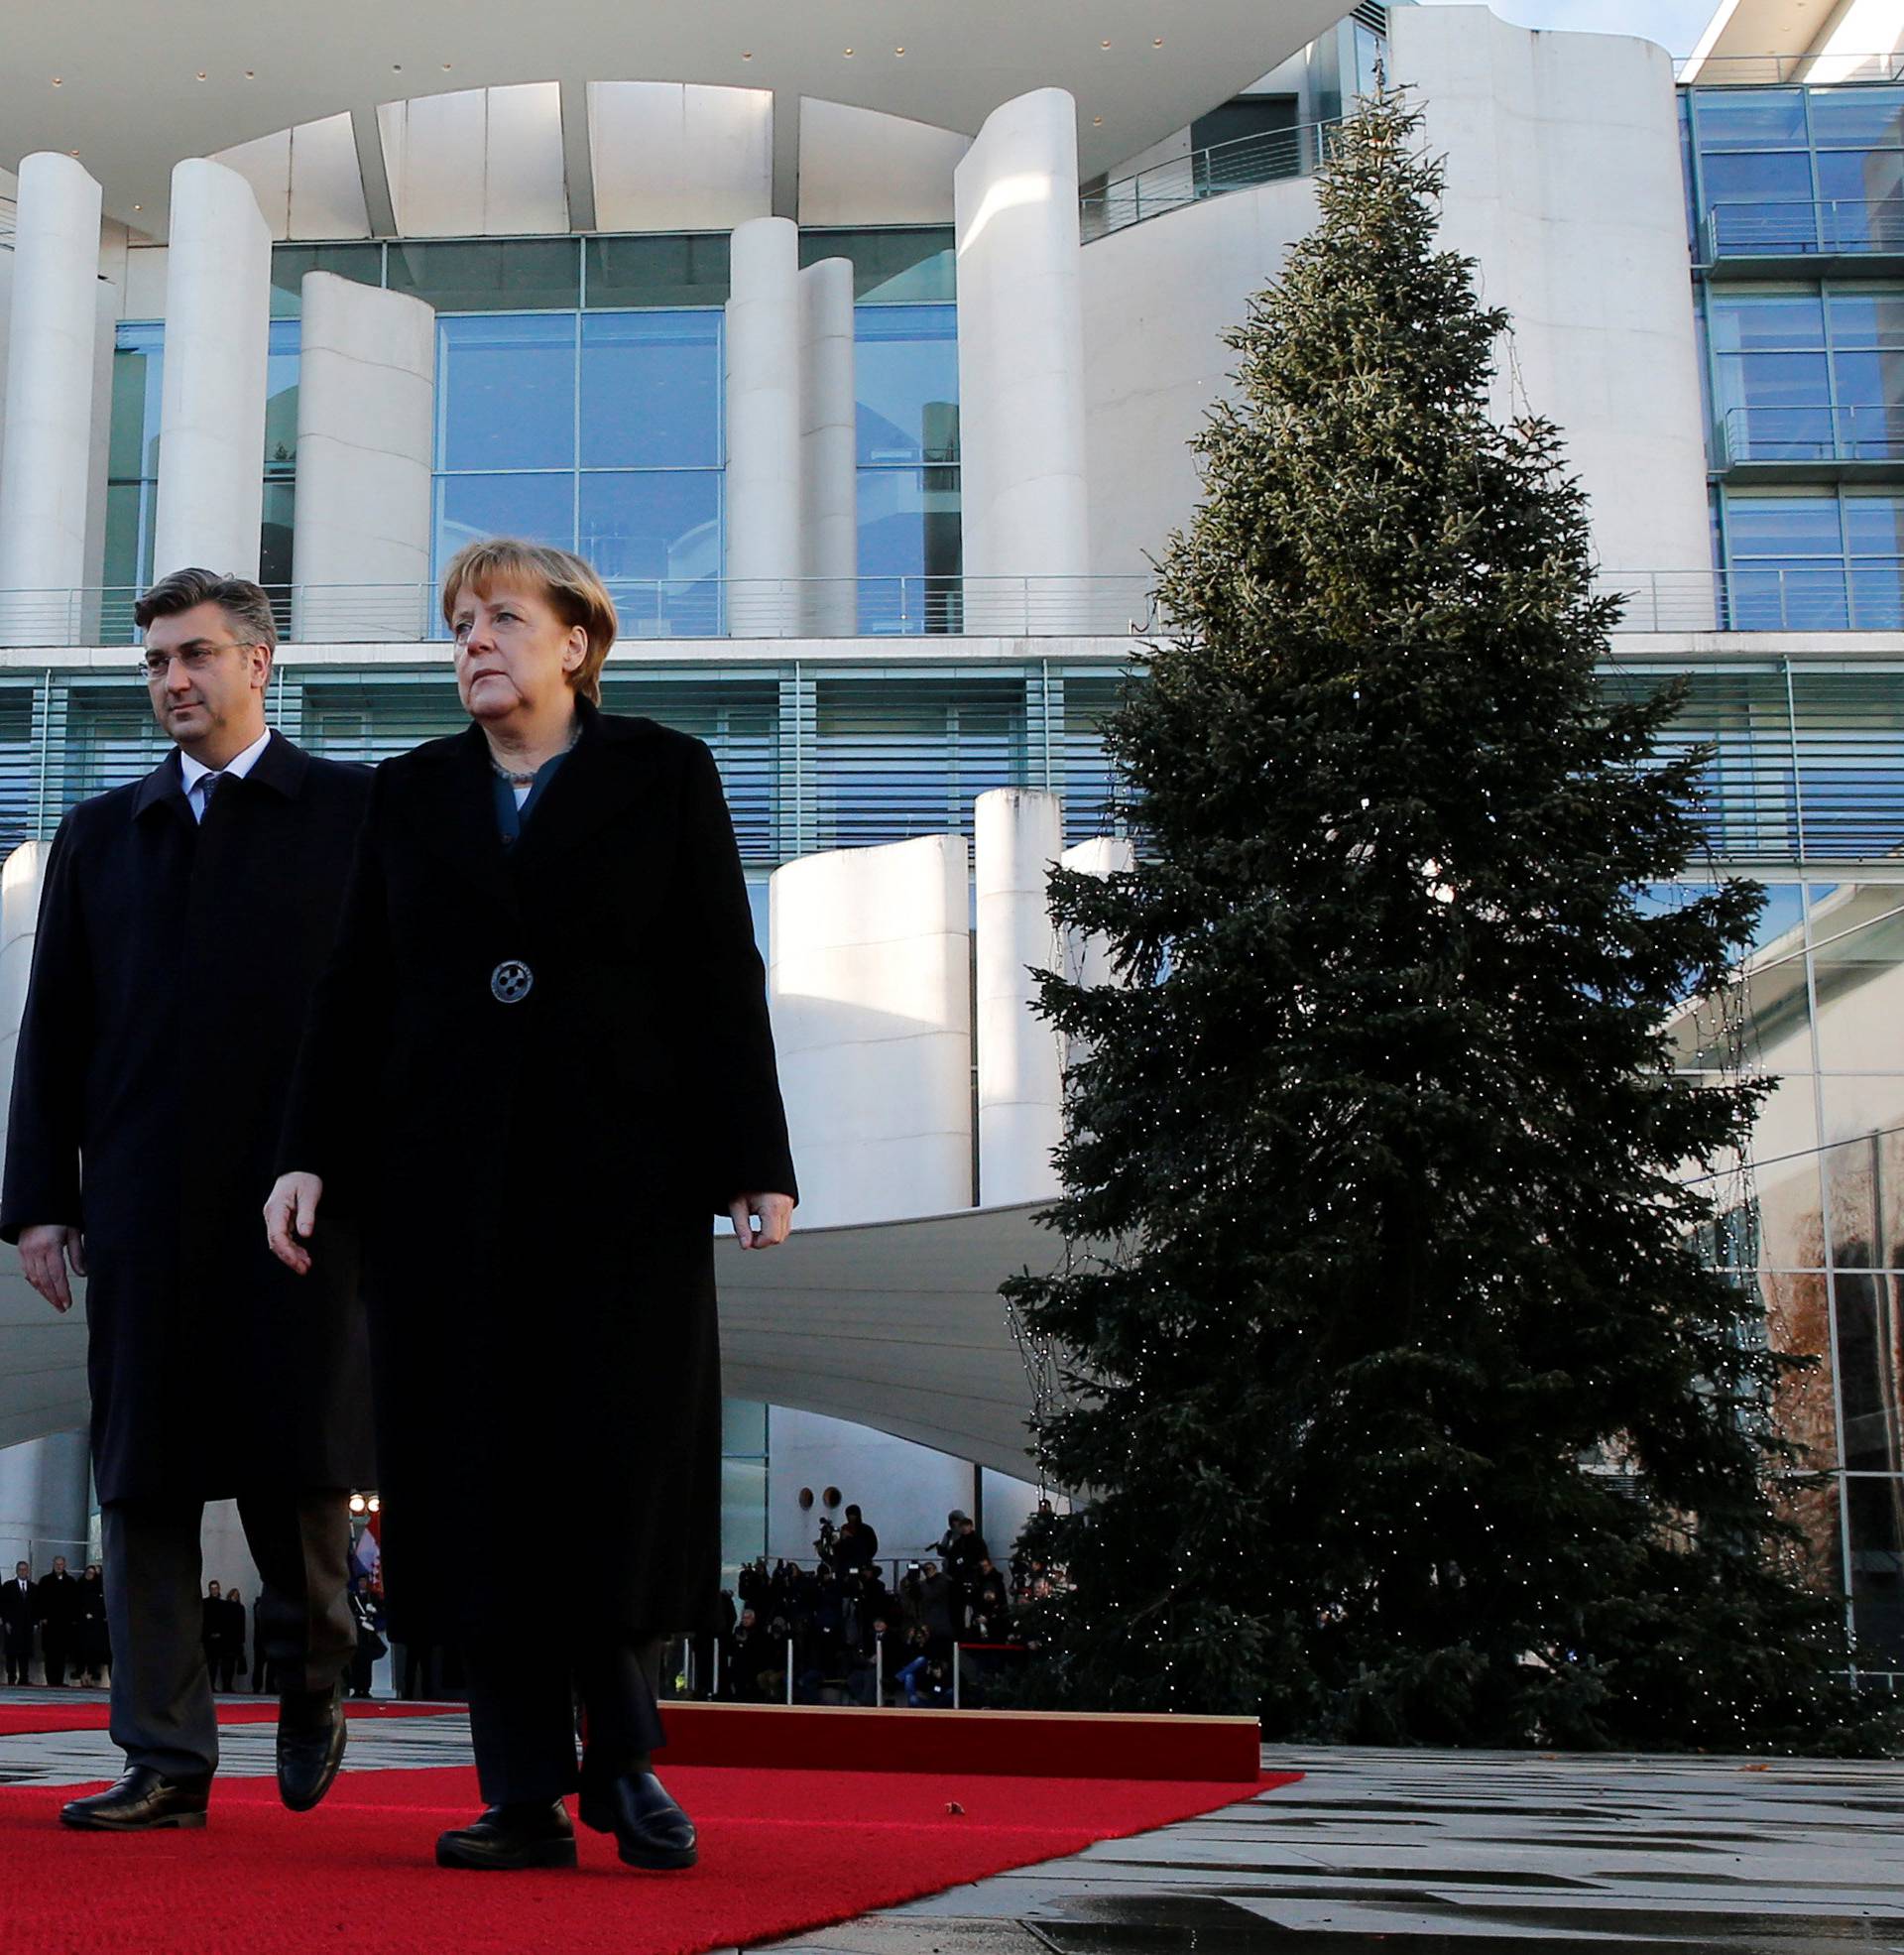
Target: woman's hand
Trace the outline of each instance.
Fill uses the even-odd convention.
[[[320,1176],[295,1170],[278,1177],[263,1210],[270,1248],[279,1260],[300,1276],[309,1273],[312,1258],[304,1246],[313,1233],[324,1186]]]
[[[728,1206],[735,1234],[743,1250],[775,1246],[787,1238],[794,1204],[791,1198],[781,1193],[764,1192],[739,1195]]]

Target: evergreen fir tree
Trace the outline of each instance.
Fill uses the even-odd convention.
[[[1038,1611],[1044,1692],[1096,1708],[1261,1713],[1271,1733],[1490,1744],[1867,1747],[1875,1729],[1827,1671],[1844,1660],[1842,1604],[1815,1584],[1774,1494],[1789,1460],[1765,1412],[1787,1361],[1764,1349],[1762,1311],[1699,1253],[1712,1202],[1682,1171],[1742,1145],[1763,1085],[1673,1076],[1664,1026],[1679,1001],[1726,986],[1764,894],[1736,880],[1661,913],[1645,892],[1679,879],[1700,843],[1697,753],[1660,757],[1674,693],[1608,702],[1595,679],[1617,603],[1594,593],[1587,510],[1550,423],[1491,418],[1488,391],[1508,317],[1477,302],[1473,262],[1435,247],[1440,169],[1420,155],[1419,113],[1388,91],[1365,103],[1320,182],[1321,220],[1237,334],[1236,396],[1200,433],[1205,500],[1160,566],[1166,642],[1106,729],[1141,853],[1131,873],[1051,877],[1057,921],[1108,940],[1123,982],[1090,990],[1043,973],[1042,1011],[1085,1053],[1068,1074],[1062,1195],[1048,1217],[1076,1251],[1063,1272],[1006,1285],[1030,1325],[1068,1353],[1076,1392],[1039,1422],[1045,1470],[1087,1496],[1044,1538],[1075,1584]]]

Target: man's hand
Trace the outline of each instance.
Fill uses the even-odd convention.
[[[74,1276],[83,1277],[87,1274],[83,1238],[78,1229],[62,1225],[35,1225],[22,1230],[19,1247],[24,1273],[32,1285],[59,1313],[69,1311],[73,1300],[67,1274],[68,1263]]]
[[[312,1258],[304,1245],[313,1233],[323,1190],[322,1177],[309,1173],[295,1171],[282,1175],[275,1184],[263,1210],[270,1248],[279,1260],[300,1276],[309,1273]]]
[[[733,1221],[735,1234],[743,1249],[768,1248],[783,1242],[789,1233],[794,1201],[782,1193],[763,1192],[739,1196],[730,1203],[728,1211]]]

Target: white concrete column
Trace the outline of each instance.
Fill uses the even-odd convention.
[[[1088,550],[1083,334],[1075,101],[1066,91],[1047,87],[1010,101],[993,112],[955,173],[965,621],[971,632],[1084,629]]]
[[[1038,992],[1031,971],[1059,969],[1062,950],[1049,913],[1046,880],[1062,854],[1062,807],[1056,794],[1008,788],[980,794],[975,804],[976,1007],[980,1201],[989,1206],[1056,1195],[1060,1185],[1051,1155],[1063,1136],[1061,1039],[1032,1009]]]
[[[857,633],[858,488],[854,272],[849,259],[823,260],[799,272],[801,340],[802,575],[807,579],[804,629],[813,637],[850,637]]]
[[[61,1432],[0,1449],[0,1574],[11,1577],[15,1560],[30,1559],[36,1579],[50,1571],[53,1556],[64,1555],[75,1578],[83,1572],[88,1534],[90,1483],[87,1433],[83,1429]]]
[[[46,151],[26,157],[20,165],[6,385],[5,444],[0,456],[0,644],[66,644],[76,642],[80,621],[79,590],[84,581],[102,188],[73,159]]]
[[[791,220],[768,216],[743,223],[731,235],[731,296],[726,308],[726,383],[727,458],[725,488],[729,633],[738,637],[792,635],[799,627],[801,440],[798,232]]]
[[[1063,974],[1070,982],[1084,986],[1101,986],[1128,982],[1112,965],[1110,944],[1104,936],[1067,928],[1062,933],[1061,953]],[[1135,864],[1134,846],[1127,837],[1096,836],[1063,852],[1060,866],[1080,873],[1101,876],[1130,871]],[[1063,1064],[1067,1074],[1084,1054],[1087,1045],[1083,1039],[1068,1039],[1064,1041]]]
[[[782,1085],[790,1112],[805,1227],[942,1213],[972,1205],[972,1146],[968,852],[962,835],[936,835],[879,847],[850,849],[804,857],[779,868],[771,880],[769,991]]]
[[[258,574],[263,492],[263,455],[269,345],[271,236],[249,183],[235,172],[205,159],[186,159],[173,171],[167,292],[160,465],[155,523],[154,576],[191,565],[253,578]]]
[[[424,635],[429,604],[435,314],[427,303],[314,271],[302,279],[292,637],[300,643],[413,641]]]

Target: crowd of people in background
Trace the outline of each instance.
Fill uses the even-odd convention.
[[[954,1509],[943,1535],[914,1561],[883,1559],[878,1534],[857,1505],[848,1505],[841,1526],[821,1521],[814,1567],[760,1558],[742,1568],[735,1593],[724,1592],[716,1639],[702,1639],[701,1675],[715,1679],[713,1694],[744,1702],[786,1701],[790,1642],[793,1702],[873,1704],[884,1697],[918,1708],[981,1700],[987,1680],[1023,1649],[1020,1619],[1024,1606],[1049,1594],[1058,1576],[1021,1541],[1002,1568],[971,1516]]]
[[[17,1561],[12,1577],[0,1586],[0,1641],[3,1645],[7,1685],[29,1686],[37,1640],[44,1684],[51,1687],[99,1687],[110,1673],[110,1652],[101,1564],[87,1564],[80,1576],[73,1576],[63,1555],[57,1555],[47,1573],[35,1579],[29,1561]]]

